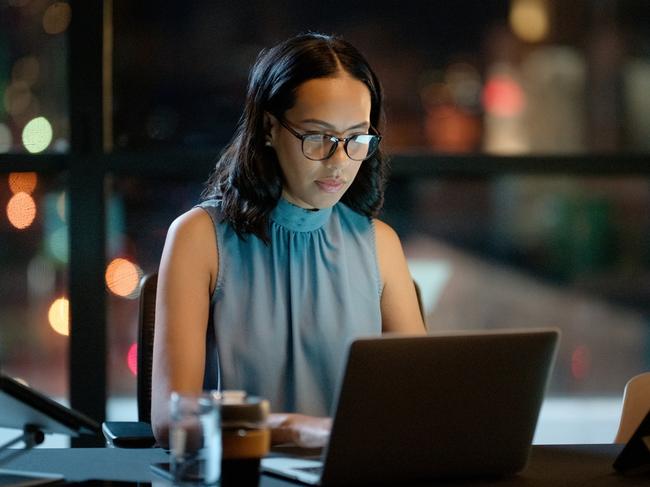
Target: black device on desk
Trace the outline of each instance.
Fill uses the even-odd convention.
[[[109,445],[124,448],[140,448],[153,447],[155,444],[155,438],[150,424],[145,422],[115,421],[107,421],[102,424],[102,431]]]
[[[77,436],[81,434],[95,434],[99,432],[99,424],[90,418],[77,411],[66,407],[11,378],[0,373],[0,427],[14,428],[22,430],[22,434],[5,444],[0,446],[0,454],[5,451],[11,452],[0,458],[0,465],[8,462],[26,451],[43,442],[45,433],[60,433],[72,436]],[[0,469],[0,485],[7,486],[19,486],[38,485],[55,482],[62,480],[62,476],[33,472],[16,472]],[[23,441],[25,448],[9,450],[10,446]]]
[[[646,474],[650,473],[650,411],[643,420],[617,458],[613,465],[618,472],[629,475]]]

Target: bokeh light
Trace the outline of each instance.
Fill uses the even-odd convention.
[[[12,76],[13,80],[23,82],[30,86],[34,85],[38,80],[40,72],[40,65],[36,57],[31,56],[27,56],[16,61],[12,69]]]
[[[69,252],[68,241],[68,230],[66,225],[63,225],[51,232],[47,238],[46,243],[46,247],[49,254],[55,259],[61,263],[65,264],[68,263]]]
[[[54,289],[56,278],[56,272],[51,262],[43,256],[38,255],[33,258],[30,261],[27,268],[27,279],[29,291],[36,295],[46,295],[51,293]]]
[[[584,380],[588,375],[591,368],[591,354],[589,348],[583,344],[575,348],[571,356],[571,372],[573,377],[577,380]]]
[[[27,123],[23,130],[22,137],[23,144],[30,153],[36,153],[44,151],[52,141],[53,133],[52,127],[48,120],[44,117],[37,117]]]
[[[67,196],[64,190],[58,197],[56,203],[56,211],[58,215],[62,222],[66,223],[67,210],[66,212],[67,204]]]
[[[479,71],[473,66],[467,63],[459,62],[451,65],[446,69],[444,77],[445,82],[449,89],[455,103],[461,107],[474,110],[480,107],[480,99],[482,84]]]
[[[511,77],[504,74],[499,74],[492,77],[488,80],[484,88],[482,97],[485,110],[491,115],[502,117],[514,117],[518,115],[523,111],[525,104],[525,96],[523,90],[518,82]]]
[[[71,19],[71,8],[69,4],[64,2],[55,2],[46,9],[43,18],[43,28],[46,33],[54,35],[64,32],[69,26]]]
[[[111,261],[107,267],[105,275],[106,284],[109,290],[115,295],[132,299],[136,298],[139,290],[138,285],[142,276],[142,271],[140,267],[126,259],[122,258],[116,258]]]
[[[11,192],[15,194],[22,192],[29,194],[33,192],[36,187],[39,178],[35,172],[16,172],[9,174],[8,182]]]
[[[50,325],[55,332],[64,336],[69,336],[69,301],[65,298],[57,298],[51,305],[48,312],[48,318]]]
[[[13,137],[11,131],[7,125],[0,122],[0,153],[6,153],[10,151],[12,147],[13,141]]]
[[[137,375],[137,343],[133,343],[129,348],[127,355],[127,365],[129,369],[134,376]]]
[[[30,226],[34,221],[36,214],[36,204],[32,197],[28,194],[23,192],[19,192],[12,197],[9,201],[6,208],[7,217],[12,225],[16,228],[21,230]]]
[[[11,115],[15,117],[25,112],[32,101],[32,94],[29,85],[23,81],[15,81],[6,88],[3,99],[6,111]]]
[[[510,27],[517,37],[527,42],[539,42],[543,40],[548,36],[550,23],[549,18],[548,8],[546,0],[513,0],[510,11],[509,18]]]

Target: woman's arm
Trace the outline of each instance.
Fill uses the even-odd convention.
[[[399,238],[395,232],[390,226],[379,220],[374,220],[376,237],[376,246],[379,269],[383,285],[381,300],[382,332],[393,332],[415,334],[426,334],[425,326],[418,305],[416,292]]]
[[[213,224],[208,214],[203,209],[195,208],[177,218],[169,228],[158,273],[152,375],[152,405],[151,416],[152,426],[158,445],[168,447],[169,411],[170,392],[200,393],[203,388],[205,360],[205,341],[211,293],[215,286],[218,268],[218,253]]]

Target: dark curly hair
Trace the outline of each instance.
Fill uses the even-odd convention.
[[[375,74],[361,53],[348,42],[339,37],[313,33],[296,36],[260,53],[250,73],[244,110],[231,142],[224,148],[202,194],[202,199],[220,199],[222,215],[242,238],[251,233],[268,243],[268,215],[277,204],[282,192],[284,177],[275,152],[264,146],[265,138],[264,116],[265,111],[279,118],[294,105],[297,87],[311,79],[333,77],[342,69],[368,87],[371,97],[370,125],[377,131],[383,123],[383,98],[381,86]],[[387,176],[387,158],[378,150],[373,157],[363,162],[355,179],[343,196],[341,201],[354,210],[369,217],[377,216],[383,204],[385,183]]]

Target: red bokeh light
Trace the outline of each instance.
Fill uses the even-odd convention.
[[[129,348],[127,355],[127,364],[129,369],[134,376],[137,376],[137,343],[133,343]]]
[[[501,117],[513,117],[519,115],[523,110],[525,103],[525,95],[522,88],[515,80],[510,77],[502,75],[498,75],[491,78],[486,84],[483,91],[482,99],[485,110],[489,114]]]

